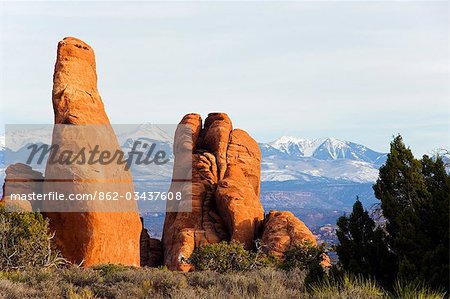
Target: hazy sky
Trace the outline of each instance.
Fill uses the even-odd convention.
[[[6,123],[50,123],[54,120],[51,104],[52,76],[58,41],[66,36],[75,36],[89,43],[96,52],[100,92],[112,123],[177,123],[187,112],[198,112],[205,116],[208,112],[223,111],[229,114],[235,126],[246,130],[259,141],[264,142],[286,135],[314,138],[331,136],[364,144],[378,151],[387,151],[392,134],[400,133],[418,156],[439,147],[450,146],[449,51],[449,2],[384,2],[191,2],[151,3],[102,2],[98,3],[51,2],[27,3],[0,2],[0,10],[1,128]]]

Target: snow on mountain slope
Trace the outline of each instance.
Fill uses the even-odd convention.
[[[128,128],[132,130],[123,132],[117,135],[120,145],[125,147],[131,145],[135,141],[156,141],[166,143],[173,143],[173,136],[169,133],[173,133],[175,126],[166,125],[165,127],[160,127],[160,126],[148,123],[145,123],[135,127],[131,126]],[[126,125],[121,125],[121,130],[126,129]]]
[[[262,152],[261,175],[262,181],[269,181],[278,182],[285,181],[324,182],[340,180],[362,183],[373,182],[377,179],[379,167],[385,162],[386,154],[376,152],[362,145],[333,138],[306,139],[295,137],[284,136],[272,142],[259,144]],[[152,124],[142,124],[144,125],[119,128],[122,130],[118,135],[119,142],[124,152],[128,153],[135,141],[150,142],[157,142],[158,148],[162,149],[172,157],[173,128],[160,127]],[[20,131],[17,136],[8,137],[13,141],[14,148],[24,146],[29,143],[45,141],[49,143],[51,136],[49,129],[44,130],[38,130],[29,136],[21,136]],[[170,178],[173,165],[169,163],[164,167],[154,170],[144,166],[134,167],[134,174],[140,177],[154,177],[160,179]],[[5,148],[5,137],[0,135],[0,158],[4,160]],[[0,176],[5,167],[0,166]]]
[[[323,143],[324,139],[318,139],[312,140],[304,139],[296,137],[288,136],[284,136],[276,140],[265,145],[266,149],[272,148],[289,156],[294,157],[308,157],[312,155],[315,150],[319,145]]]
[[[42,143],[43,144],[50,144],[51,142],[53,130],[53,125],[43,125],[38,127],[32,126],[28,127],[19,125],[16,127],[11,127],[3,137],[4,147],[10,150],[14,151],[18,151],[24,148],[29,145]]]
[[[376,152],[362,145],[347,141],[340,140],[335,138],[320,138],[311,140],[288,136],[284,136],[272,142],[260,144],[262,155],[268,157],[274,155],[278,156],[280,158],[287,158],[292,159],[306,157],[313,157],[322,160],[335,160],[344,159],[369,162],[381,164],[384,162],[382,158],[385,154]]]
[[[320,181],[324,179],[342,180],[362,183],[373,182],[378,178],[378,169],[371,163],[361,161],[343,160],[321,160],[313,158],[308,158],[293,160],[288,160],[268,158],[263,158],[261,168],[261,181],[276,181],[299,180],[310,182],[315,181]]]
[[[316,181],[322,179],[343,180],[363,183],[376,181],[378,174],[378,168],[385,162],[386,154],[376,152],[362,145],[333,138],[320,138],[312,140],[288,136],[284,136],[272,142],[260,144],[262,156],[262,181],[285,181],[289,180]]]

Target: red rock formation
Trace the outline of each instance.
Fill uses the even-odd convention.
[[[261,242],[262,249],[265,253],[274,255],[279,258],[283,258],[285,251],[291,248],[291,246],[308,241],[317,246],[316,240],[314,236],[307,226],[290,212],[286,211],[281,212],[272,210],[266,217],[263,228],[262,243]],[[323,266],[329,266],[330,264],[328,256],[324,256]]]
[[[38,194],[42,193],[43,182],[44,178],[41,172],[36,171],[26,164],[17,163],[8,166],[5,171],[5,180],[3,186],[3,194],[0,203],[7,206],[7,207],[14,206],[24,211],[32,211],[32,209],[37,210],[40,202],[36,201],[20,200],[11,200],[10,194],[28,195],[33,193]]]
[[[52,143],[61,145],[61,151],[67,149],[75,152],[82,147],[91,149],[98,144],[101,150],[113,151],[120,149],[112,128],[105,112],[103,103],[97,90],[97,79],[95,58],[93,49],[81,40],[68,37],[59,42],[53,80],[53,90],[52,95],[55,123],[75,125],[54,130]],[[142,228],[135,201],[119,200],[114,208],[115,212],[108,211],[109,206],[98,206],[99,202],[76,202],[88,212],[50,212],[46,214],[50,221],[50,228],[56,232],[55,238],[57,246],[65,257],[75,263],[82,263],[86,266],[108,263],[140,266],[139,242]],[[45,191],[58,191],[62,193],[92,194],[96,191],[117,192],[122,195],[126,192],[133,192],[131,174],[115,162],[107,165],[94,164],[90,165],[74,163],[70,165],[47,164]],[[66,183],[50,183],[59,179],[65,180]],[[96,124],[97,128],[89,129],[89,124]],[[107,212],[99,211],[106,208]],[[45,206],[51,210],[53,207]]]
[[[229,164],[238,164],[242,170],[246,178],[253,188],[255,193],[259,199],[260,193],[260,189],[261,155],[259,147],[255,140],[249,136],[247,132],[239,129],[234,129],[230,137],[230,141],[227,152],[227,160]]]
[[[170,212],[166,214],[163,237],[164,263],[172,270],[189,270],[190,266],[183,261],[192,254],[195,248],[205,243],[215,243],[225,240],[235,240],[243,243],[246,248],[251,248],[265,213],[259,200],[260,166],[260,153],[258,145],[248,134],[241,130],[233,130],[231,121],[225,113],[210,113],[205,122],[203,130],[201,117],[196,114],[187,114],[179,124],[190,126],[192,130],[188,135],[185,130],[177,131],[174,146],[175,158],[174,177],[180,178],[180,174],[186,174],[192,168],[191,192],[187,195],[192,195],[192,212]]]
[[[227,229],[231,236],[231,240],[238,241],[244,244],[244,248],[251,249],[253,246],[253,242],[258,232],[264,213],[263,207],[260,202],[259,198],[250,182],[247,179],[241,167],[237,164],[228,164],[224,178],[219,182],[216,194],[217,198],[216,203],[217,209],[219,214],[225,222]]]

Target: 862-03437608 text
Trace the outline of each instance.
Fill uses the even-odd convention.
[[[97,200],[101,201],[127,199],[125,200],[154,201],[159,200],[163,201],[170,200],[168,201],[176,200],[178,201],[182,199],[182,192],[157,192],[153,191],[141,192],[129,192],[121,193],[112,191],[108,192],[96,191],[92,193],[77,193],[63,194],[65,193],[50,191],[52,192],[41,193],[31,192],[33,193],[25,194],[16,193],[10,195],[10,200],[26,200],[43,201],[47,200],[52,201],[63,201],[67,200],[71,201],[78,200],[84,201]]]

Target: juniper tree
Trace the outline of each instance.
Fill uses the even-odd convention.
[[[421,160],[415,159],[410,149],[406,147],[400,134],[391,143],[390,150],[385,165],[380,168],[379,177],[374,187],[376,197],[380,200],[382,212],[386,220],[387,245],[395,254],[397,262],[392,266],[397,265],[397,279],[415,282],[426,282],[434,286],[440,286],[448,289],[448,276],[449,264],[448,260],[449,232],[449,203],[450,189],[449,184],[450,180],[443,163],[439,157],[434,160],[425,155]]]
[[[366,277],[373,276],[380,282],[385,285],[389,285],[395,278],[395,260],[393,254],[389,251],[387,243],[385,241],[385,235],[382,229],[376,226],[375,222],[364,208],[358,197],[353,207],[352,213],[348,216],[343,216],[338,219],[337,226],[337,235],[339,243],[336,247],[336,252],[339,257],[339,262],[344,270],[356,275],[362,275]]]

